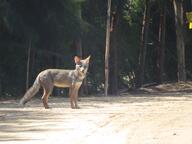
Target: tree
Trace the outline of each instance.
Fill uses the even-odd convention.
[[[178,81],[186,81],[186,77],[185,60],[185,49],[184,36],[183,19],[183,0],[173,0],[174,11],[175,15],[175,20],[176,36],[176,41],[177,51],[178,65],[177,63],[178,67]]]
[[[111,7],[111,0],[108,0],[108,4],[107,17],[106,33],[106,41],[105,56],[105,96],[109,95],[108,94],[109,80],[109,52],[110,36],[110,23]]]
[[[145,82],[144,81],[145,66],[146,56],[148,35],[149,29],[150,13],[151,3],[150,5],[150,0],[145,0],[145,9],[143,17],[142,32],[141,36],[141,40],[139,56],[138,66],[137,73],[137,87],[143,86],[141,85]]]
[[[32,45],[31,44],[31,38],[29,41],[29,45],[27,55],[27,64],[26,69],[27,67],[26,72],[26,92],[28,90],[29,86],[29,76],[30,64],[31,50]]]
[[[110,56],[111,54],[109,61],[109,78],[110,76],[109,83],[110,81],[109,89],[109,93],[112,94],[116,95],[118,92],[118,51],[117,49],[118,45],[117,38],[118,34],[117,31],[118,33],[119,19],[119,10],[115,10],[112,12],[111,25],[111,47]]]
[[[117,95],[118,94],[119,76],[119,69],[120,67],[118,63],[119,61],[119,49],[120,51],[119,45],[121,45],[121,43],[119,41],[120,32],[121,22],[123,8],[124,4],[125,6],[125,1],[121,0],[115,0],[117,1],[113,1],[111,16],[111,23],[110,28],[111,34],[110,49],[109,70],[109,78],[110,76],[109,83],[110,83],[109,88],[109,93],[113,95]]]
[[[162,83],[164,79],[165,75],[164,65],[165,59],[165,41],[166,25],[166,10],[167,10],[166,6],[167,2],[165,0],[161,0],[160,2],[159,0],[160,12],[159,29],[158,39],[157,50],[157,81],[158,83]]]

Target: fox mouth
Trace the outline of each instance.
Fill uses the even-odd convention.
[[[79,74],[82,76],[86,75],[85,71],[79,71]]]

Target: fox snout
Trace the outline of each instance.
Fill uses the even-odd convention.
[[[77,65],[76,66],[76,70],[82,73],[85,73],[85,68],[83,66]]]
[[[85,69],[84,68],[80,68],[80,70],[83,74],[85,71]]]

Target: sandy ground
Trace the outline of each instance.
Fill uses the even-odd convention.
[[[69,98],[50,98],[50,106],[53,108],[47,110],[43,108],[40,99],[34,99],[24,108],[19,108],[16,101],[4,101],[0,102],[0,143],[5,144],[100,144],[108,143],[113,144],[192,144],[192,96],[189,94],[181,94],[171,93],[173,94],[155,95],[129,95],[113,97],[99,97],[81,98],[80,105],[81,109],[73,109],[69,108]]]

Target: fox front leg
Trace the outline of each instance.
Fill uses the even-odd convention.
[[[79,88],[74,90],[76,91],[73,93],[75,93],[74,98],[75,107],[76,109],[80,109],[80,108],[77,103],[78,99],[78,94]]]
[[[74,87],[73,86],[69,88],[69,94],[71,107],[73,110],[75,108],[74,103]]]

